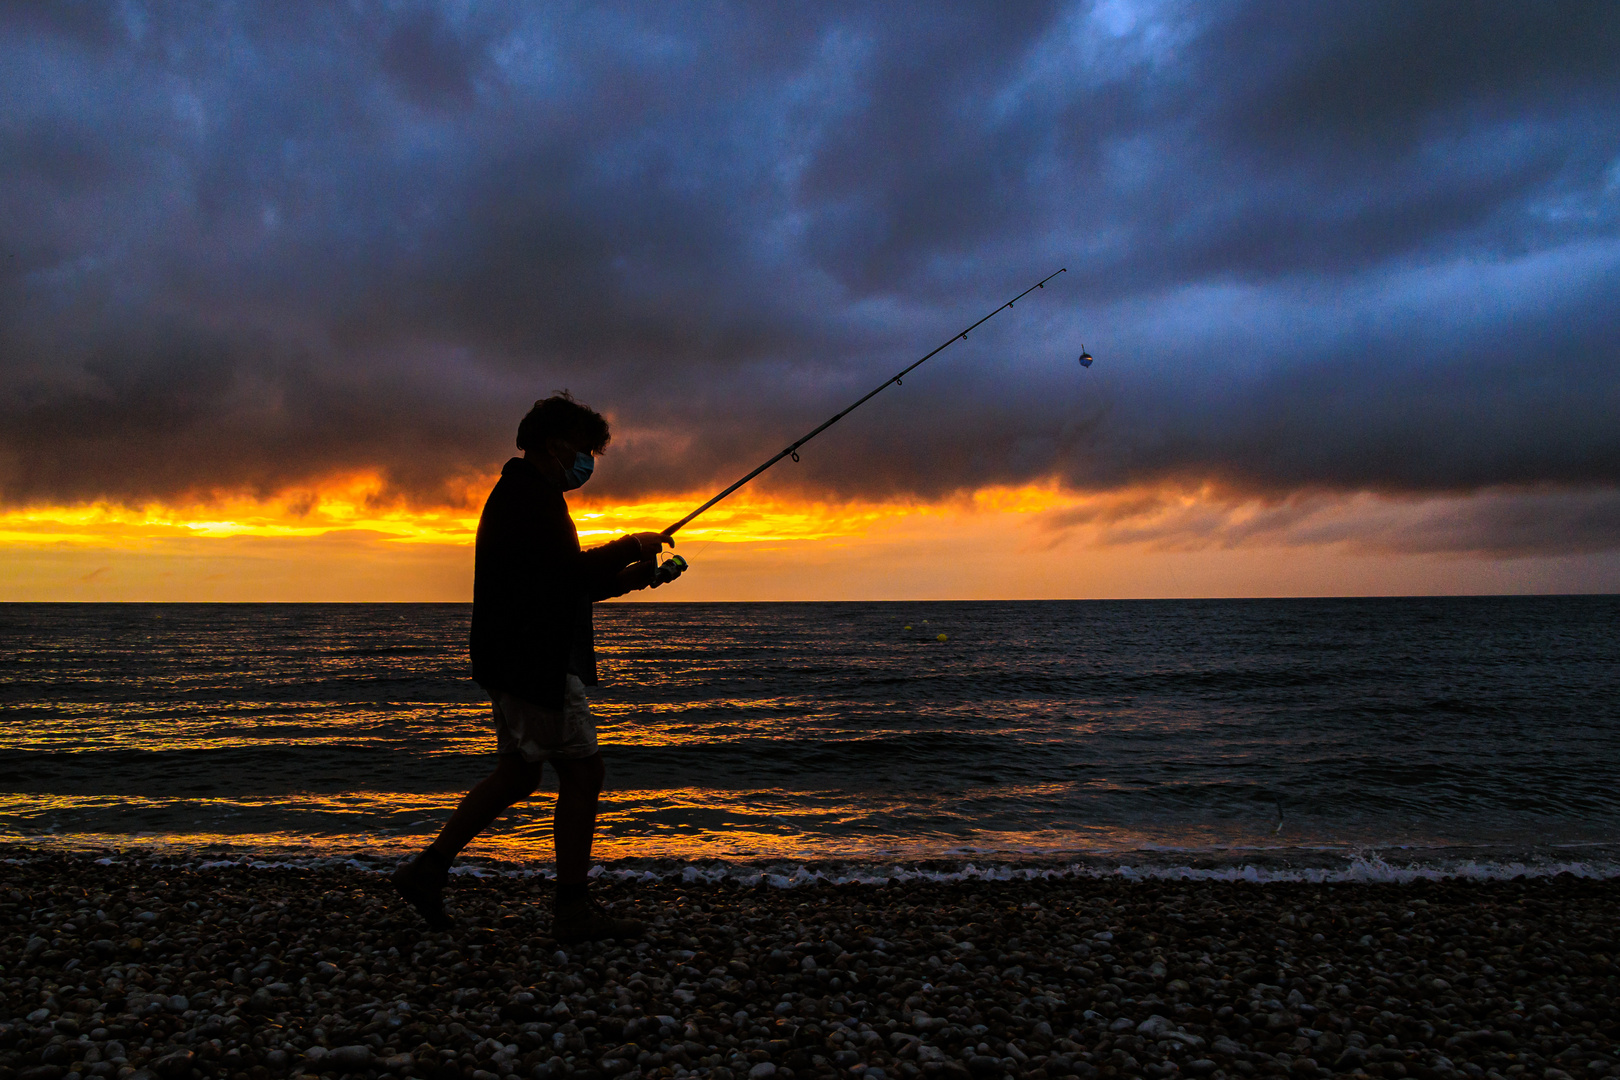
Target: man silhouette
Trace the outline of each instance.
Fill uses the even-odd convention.
[[[606,419],[564,393],[537,402],[519,425],[516,441],[524,456],[509,459],[483,510],[476,538],[474,600],[470,643],[473,677],[492,699],[498,758],[496,769],[465,796],[435,842],[394,874],[394,885],[436,930],[453,925],[442,906],[442,890],[454,857],[505,810],[537,789],[545,761],[556,770],[559,787],[553,818],[557,879],[553,937],[565,942],[640,936],[641,923],[609,916],[588,894],[587,873],[604,768],[583,686],[596,683],[591,603],[651,585],[657,570],[656,555],[671,539],[654,532],[627,535],[583,552],[562,493],[584,484],[610,437]]]

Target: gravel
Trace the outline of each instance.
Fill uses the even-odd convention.
[[[773,887],[638,881],[595,889],[612,910],[652,924],[645,941],[561,948],[548,937],[550,885],[531,877],[456,877],[449,893],[456,931],[428,933],[378,874],[354,868],[181,867],[126,857],[14,852],[0,876],[0,1080],[97,1076],[133,1078],[320,1076],[631,1078],[946,1080],[1045,1080],[1071,1076],[1354,1076],[1595,1078],[1618,1075],[1620,882],[1571,878],[1333,885],[1112,879]]]

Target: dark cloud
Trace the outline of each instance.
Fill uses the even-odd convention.
[[[1574,3],[1536,5],[1468,0],[1414,3],[1386,2],[1325,8],[1275,2],[1250,5],[1216,27],[1203,54],[1218,78],[1240,63],[1250,72],[1247,89],[1222,102],[1237,142],[1291,157],[1300,145],[1346,161],[1391,148],[1415,149],[1436,131],[1503,117],[1551,119],[1577,106],[1608,113],[1620,84],[1620,24],[1600,6]],[[1257,51],[1274,62],[1253,66]]]
[[[389,31],[380,55],[381,69],[392,79],[400,94],[416,106],[460,109],[473,105],[475,100],[474,76],[483,65],[487,42],[457,34],[440,11],[421,9],[408,14]]]
[[[1290,491],[1461,492],[1507,488],[1612,490],[1620,474],[1620,11],[1594,4],[936,5],[923,8],[598,5],[579,11],[423,3],[378,11],[280,4],[180,12],[170,6],[13,5],[0,12],[0,179],[0,500],[145,499],[225,489],[272,491],[350,469],[379,468],[407,498],[443,500],[457,478],[497,466],[529,401],[562,386],[613,414],[618,437],[594,487],[617,497],[725,482],[1056,265],[1070,272],[845,421],[769,485],[821,495],[923,495],[1052,476],[1095,491],[1171,480],[1287,499]],[[1100,359],[1084,373],[1072,361],[1084,340]]]
[[[1613,490],[1499,489],[1473,497],[1441,496],[1368,497],[1350,498],[1303,490],[1280,498],[1259,499],[1232,491],[1127,491],[1043,516],[1041,523],[1053,547],[1078,529],[1087,530],[1092,540],[1103,545],[1142,544],[1178,551],[1240,547],[1257,541],[1274,546],[1342,545],[1357,553],[1444,554],[1504,558],[1589,555],[1614,550],[1620,530],[1620,491]]]

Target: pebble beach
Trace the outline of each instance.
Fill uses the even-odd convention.
[[[13,850],[0,868],[0,1080],[61,1078],[488,1077],[942,1080],[1017,1080],[1109,1076],[1597,1077],[1619,1075],[1620,969],[1615,959],[1620,883],[1571,876],[1493,881],[1312,884],[1070,877],[945,883],[745,885],[736,881],[598,880],[595,893],[615,911],[650,923],[645,940],[561,947],[549,938],[550,883],[534,875],[456,875],[447,898],[457,929],[430,934],[378,873],[367,869],[165,865],[142,858]]]

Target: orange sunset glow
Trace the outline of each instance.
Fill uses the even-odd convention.
[[[1137,488],[1098,494],[1071,491],[1055,482],[983,489],[936,501],[797,501],[745,490],[681,530],[676,547],[695,567],[677,586],[635,595],[637,601],[1010,598],[1530,591],[1565,591],[1575,580],[1616,579],[1615,559],[1598,556],[1504,558],[1390,546],[1389,536],[1410,534],[1471,505],[1470,499],[1391,500],[1363,494],[1265,502],[1203,487]],[[172,503],[22,507],[0,512],[0,598],[11,600],[256,601],[465,601],[470,599],[473,545],[482,498],[495,476],[467,478],[461,505],[413,505],[389,495],[382,477],[364,472],[262,498],[237,493]],[[583,545],[590,546],[624,532],[661,530],[706,497],[698,492],[621,504],[575,496],[571,504]]]

